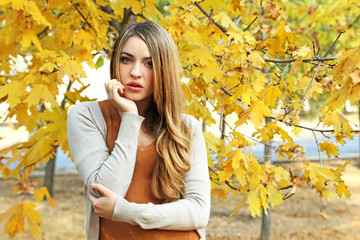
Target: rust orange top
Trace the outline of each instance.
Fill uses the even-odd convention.
[[[117,222],[102,218],[100,218],[100,232],[99,239],[102,240],[179,240],[199,240],[199,236],[195,230],[189,231],[178,231],[154,229],[143,229],[139,226],[121,222]],[[135,167],[132,180],[125,198],[127,201],[137,203],[146,203],[161,204],[162,202],[154,197],[151,190],[151,182],[153,169],[158,158],[155,146],[155,142],[145,147],[138,147]],[[110,152],[112,151],[119,130],[121,119],[119,114],[115,107],[107,100],[99,103],[103,115],[107,126],[107,137],[106,142]]]

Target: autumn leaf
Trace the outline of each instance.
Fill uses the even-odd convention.
[[[246,194],[243,198],[237,205],[232,212],[231,211],[230,217],[239,213],[240,210],[244,204],[247,198],[247,196]]]
[[[21,81],[13,81],[13,82],[4,86],[1,86],[0,91],[0,98],[7,96],[7,102],[10,106],[14,107],[21,102],[21,99],[24,93],[22,90],[24,89],[20,82]]]
[[[211,196],[216,197],[220,200],[222,199],[226,199],[226,197],[227,199],[226,194],[223,189],[215,188],[217,189],[212,189],[212,191]]]
[[[322,209],[320,209],[320,212],[322,216],[326,219],[330,218],[329,217],[327,213]]]
[[[293,161],[287,169],[256,159],[251,148],[258,144],[266,144],[276,140],[276,149],[273,153],[281,160],[305,160],[305,148],[293,142],[292,135],[300,137],[309,130],[302,126],[304,105],[302,101],[309,86],[306,102],[315,103],[322,107],[315,112],[311,104],[311,116],[320,117],[319,132],[322,127],[334,130],[334,137],[337,143],[344,144],[355,139],[354,128],[359,128],[352,124],[342,112],[347,99],[353,105],[358,104],[360,92],[360,58],[359,43],[355,41],[360,28],[353,22],[356,17],[353,6],[357,6],[357,0],[332,4],[317,4],[316,9],[308,0],[295,5],[293,1],[269,1],[260,8],[257,1],[181,1],[168,1],[165,8],[155,0],[139,1],[96,1],[84,0],[74,4],[64,1],[40,1],[2,0],[0,4],[0,46],[0,102],[6,105],[4,121],[16,119],[16,128],[24,127],[31,133],[28,140],[11,145],[11,151],[1,150],[1,156],[11,153],[5,164],[0,164],[1,175],[5,178],[18,178],[25,181],[39,165],[49,160],[59,148],[69,153],[66,129],[67,112],[75,103],[94,100],[83,94],[86,87],[84,65],[100,70],[106,59],[110,59],[113,43],[119,32],[116,22],[121,26],[132,22],[137,17],[137,22],[146,19],[153,20],[166,29],[173,38],[179,53],[182,71],[182,86],[186,111],[201,121],[209,155],[207,159],[211,169],[213,195],[224,199],[230,186],[235,188],[238,195],[243,197],[231,214],[236,214],[246,201],[252,216],[260,216],[261,211],[282,203],[282,188],[291,188],[290,194],[297,192],[298,188],[309,183],[319,196],[329,199],[336,195],[349,197],[350,193],[341,177],[345,172],[346,163],[334,170],[308,162],[301,168],[294,167]],[[34,206],[21,204],[3,212],[0,217],[6,226],[7,233],[13,236],[24,230],[25,217],[29,216],[32,233],[38,239],[41,222]],[[329,156],[340,157],[338,147],[330,140],[320,144],[321,150]],[[21,182],[13,187],[14,194],[25,193],[30,194],[34,188]],[[46,197],[50,205],[54,205],[45,188],[39,188],[34,196],[39,201]],[[272,117],[272,123],[265,125],[265,117]],[[320,60],[321,64],[317,72],[314,67]],[[347,33],[338,37],[340,30]],[[15,164],[16,168],[9,168],[10,164]],[[327,57],[321,59],[327,51]]]
[[[321,142],[323,143],[319,143],[320,149],[320,151],[326,151],[327,156],[330,157],[331,153],[334,157],[338,157],[339,153],[338,155],[338,146],[334,145],[333,143],[327,142]]]
[[[268,2],[267,9],[266,7],[267,11],[265,12],[267,12],[269,17],[273,20],[275,20],[279,17],[281,13],[281,9],[276,8],[276,4],[271,2]]]
[[[46,198],[46,199],[52,208],[55,208],[56,206],[54,201],[50,195],[46,187],[44,186],[35,191],[34,196],[34,197],[37,203],[38,202],[39,202],[44,199],[45,196]]]
[[[259,195],[259,190],[260,189],[256,188],[255,189],[249,192],[247,196],[247,204],[248,202],[250,212],[252,217],[261,216],[261,201]]]
[[[255,128],[259,128],[262,125],[264,117],[269,116],[271,116],[272,111],[271,111],[269,107],[265,105],[266,104],[262,101],[257,101],[250,107],[251,111],[251,121],[254,125]]]
[[[9,235],[11,239],[17,234],[25,231],[25,217],[29,225],[32,233],[35,239],[39,239],[41,233],[40,229],[42,226],[41,219],[41,215],[34,209],[35,205],[31,203],[24,202],[16,205],[5,213],[0,215],[0,222],[9,217],[10,217],[6,225],[4,233]]]
[[[349,75],[352,79],[352,81],[354,85],[358,83],[360,83],[360,70],[358,69],[357,69]]]
[[[343,181],[341,181],[339,182],[334,184],[334,185],[336,188],[336,192],[340,198],[343,194],[345,197],[350,198],[351,195]]]
[[[271,207],[276,207],[274,206],[281,205],[283,202],[283,196],[274,184],[269,184],[266,186],[268,197],[268,202],[270,203]]]

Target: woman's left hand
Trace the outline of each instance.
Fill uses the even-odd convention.
[[[99,192],[99,193],[103,196],[98,198],[93,195],[89,192],[88,193],[89,200],[92,202],[93,207],[96,214],[103,218],[110,219],[111,221],[114,210],[115,203],[117,196],[115,193],[101,184],[92,184],[91,186],[94,190]]]

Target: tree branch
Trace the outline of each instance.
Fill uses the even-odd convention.
[[[313,135],[314,135],[315,141],[317,145],[318,154],[319,154],[320,165],[322,165],[322,159],[319,145],[315,132],[316,131],[312,131]]]
[[[296,124],[289,123],[282,120],[278,120],[281,122],[287,125],[293,125],[293,126],[301,128],[307,130],[316,132],[325,133],[331,133],[336,131],[333,129],[326,130],[324,129],[317,129],[313,128],[300,125]],[[360,129],[356,129],[358,130],[352,130],[349,132],[356,133],[360,133]],[[274,117],[269,117],[271,118],[275,120],[277,119]]]
[[[206,16],[221,30],[225,35],[229,36],[227,29],[226,29],[214,20],[211,16],[200,4],[200,2],[196,2],[198,1],[194,2],[194,3],[202,13]]]
[[[254,20],[242,31],[247,31],[254,23],[258,18],[259,17],[255,17]]]
[[[297,115],[301,107],[306,99],[307,96],[314,81],[319,69],[321,65],[321,61],[319,61],[317,68],[311,81],[308,86],[307,90],[299,106],[294,115],[294,117]]]
[[[90,22],[89,24],[86,17],[85,19],[85,17],[81,12],[76,5],[76,4],[73,3],[72,0],[70,0],[71,3],[83,19],[84,19],[85,23],[84,24],[88,25],[90,28],[94,30],[90,24]]]
[[[329,49],[325,54],[323,57],[324,58],[332,51],[338,41],[338,40],[343,33],[345,33],[345,31],[340,32],[339,34]]]
[[[266,62],[279,63],[289,63],[294,62],[298,60],[298,58],[288,59],[270,59],[264,58],[262,59]],[[338,58],[315,58],[311,59],[304,59],[301,61],[311,63],[311,62],[322,61],[320,62],[336,60]]]

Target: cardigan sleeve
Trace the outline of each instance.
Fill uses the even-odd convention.
[[[86,186],[94,195],[99,197],[99,194],[93,191],[91,187],[91,183],[100,183],[116,193],[119,196],[124,197],[127,191],[131,181],[135,164],[138,141],[138,137],[141,125],[144,118],[138,115],[130,113],[123,113],[120,127],[117,139],[113,150],[110,154],[106,144],[106,127],[98,102],[84,102],[74,106],[69,112],[67,122],[67,128],[68,140],[71,154],[78,172]]]
[[[129,202],[121,196],[117,196],[112,220],[124,222],[135,225],[139,225],[142,229],[152,229],[183,230],[189,230],[205,228],[208,222],[210,213],[210,191],[211,189],[209,176],[207,158],[207,152],[205,143],[200,124],[194,117],[192,121],[194,132],[192,140],[192,149],[190,155],[191,168],[186,174],[184,178],[185,186],[185,193],[182,199],[176,201],[171,203],[160,204],[156,205],[151,203],[145,204],[138,204]]]

